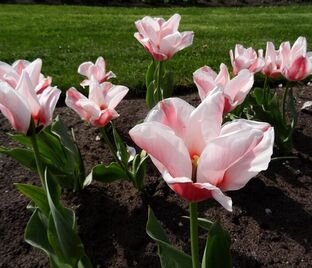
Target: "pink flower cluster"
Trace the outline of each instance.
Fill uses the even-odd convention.
[[[66,93],[66,97],[65,102],[67,106],[71,108],[84,120],[97,127],[103,127],[113,119],[117,118],[120,115],[116,112],[115,108],[127,93],[129,89],[126,86],[114,85],[106,80],[115,76],[111,71],[106,74],[106,64],[103,58],[99,57],[94,65],[92,62],[86,62],[81,64],[78,69],[78,73],[79,73],[88,77],[80,84],[83,86],[89,86],[89,91],[88,98],[72,87]]]
[[[34,122],[36,127],[45,127],[51,123],[54,109],[59,98],[61,91],[57,88],[51,86],[51,77],[44,77],[41,73],[42,62],[40,58],[32,62],[24,60],[15,61],[12,66],[4,62],[0,62],[0,109],[10,122],[13,128],[17,131],[25,134],[27,133],[32,119]]]
[[[299,81],[304,79],[308,76],[312,74],[312,52],[307,52],[307,42],[305,37],[299,37],[295,42],[291,48],[290,42],[282,42],[278,50],[275,50],[275,45],[271,42],[267,42],[265,57],[263,57],[263,51],[259,49],[258,54],[251,48],[246,49],[241,45],[236,45],[234,53],[230,51],[231,60],[234,76],[242,69],[247,69],[254,73],[261,71],[266,76],[275,78],[280,75],[291,81]]]

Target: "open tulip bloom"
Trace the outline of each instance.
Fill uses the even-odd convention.
[[[81,86],[86,87],[84,86],[89,86],[91,82],[91,77],[93,76],[100,84],[108,80],[108,79],[116,77],[114,73],[110,71],[106,73],[106,65],[105,61],[103,57],[98,57],[95,63],[90,62],[90,61],[82,63],[79,67],[78,69],[78,73],[82,75],[87,77],[87,79],[86,79],[81,82]]]
[[[162,18],[154,18],[147,16],[142,19],[135,22],[135,25],[138,31],[133,35],[144,47],[153,57],[157,61],[162,61],[170,59],[175,53],[191,45],[193,41],[193,35],[194,35],[192,31],[188,31],[180,33],[178,29],[181,18],[180,14],[174,14],[167,22]]]
[[[274,135],[273,128],[267,123],[245,120],[235,120],[222,126],[224,103],[224,96],[221,90],[216,89],[196,108],[177,98],[171,98],[161,101],[156,107],[152,109],[143,123],[136,126],[130,130],[129,134],[136,144],[147,152],[169,186],[182,197],[191,202],[198,202],[210,198],[215,198],[226,210],[232,211],[232,203],[230,197],[224,195],[223,191],[239,190],[254,176],[259,172],[267,168],[272,154]]]
[[[173,86],[173,72],[166,71],[165,66],[165,61],[171,59],[175,53],[191,45],[193,41],[194,32],[188,31],[180,33],[178,29],[181,17],[179,14],[174,14],[167,22],[162,18],[152,18],[147,16],[142,19],[135,22],[136,27],[138,31],[134,35],[135,37],[153,57],[153,61],[149,66],[146,75],[146,103],[148,108],[152,108],[159,101],[165,98],[172,96]]]
[[[221,89],[215,88],[203,101],[197,108],[178,98],[171,98],[163,100],[154,108],[150,112],[143,123],[132,128],[129,133],[134,142],[148,153],[153,162],[170,188],[190,203],[191,236],[192,246],[193,267],[198,267],[198,249],[193,249],[197,241],[195,237],[197,233],[196,229],[197,213],[195,204],[206,199],[213,198],[229,211],[232,211],[232,200],[222,192],[240,189],[253,177],[261,171],[267,168],[273,151],[274,129],[267,123],[245,120],[236,120],[222,125],[224,106],[224,95]]]
[[[41,88],[36,92],[38,88],[38,83],[36,86],[37,79],[32,79],[27,70],[23,70],[15,88],[13,88],[11,83],[4,82],[0,82],[0,110],[8,119],[14,129],[18,132],[25,134],[28,132],[32,118],[36,128],[42,128],[50,124],[52,120],[53,112],[61,92],[60,90],[55,87],[48,86],[43,89]]]
[[[210,67],[206,66],[202,67],[193,73],[193,78],[196,85],[198,89],[199,95],[202,101],[217,87],[222,88],[224,95],[225,99],[224,108],[224,113],[228,113],[242,103],[252,87],[254,82],[254,77],[253,73],[246,69],[239,71],[238,75],[232,79],[230,79],[230,75],[227,68],[225,64],[221,64],[219,74],[215,73]]]
[[[0,62],[0,81],[7,82],[12,88],[16,88],[21,77],[23,71],[27,72],[34,88],[35,92],[38,94],[42,92],[46,88],[51,85],[52,78],[46,77],[41,73],[42,63],[42,59],[37,59],[32,62],[25,60],[18,60],[13,63],[12,66],[4,62]]]
[[[264,66],[263,51],[261,50],[258,51],[258,56],[254,49],[250,47],[246,49],[242,45],[238,44],[235,47],[234,52],[230,49],[230,54],[231,62],[233,69],[233,75],[237,75],[239,71],[243,69],[247,69],[252,72],[256,73],[262,70],[263,66]]]
[[[74,110],[83,120],[87,121],[93,125],[93,126],[102,127],[106,125],[113,119],[119,116],[115,109],[116,105],[117,106],[127,93],[129,89],[127,87],[118,85],[116,86],[109,82],[99,83],[94,76],[92,76],[90,86],[88,98],[83,95],[74,88],[70,88],[66,93],[66,98],[65,102],[67,106]]]

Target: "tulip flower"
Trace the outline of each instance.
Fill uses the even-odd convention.
[[[307,52],[307,42],[305,37],[299,37],[291,48],[289,42],[282,43],[281,56],[282,54],[282,65],[283,71],[282,69],[283,74],[288,80],[295,81],[299,81],[304,79],[308,76],[312,74],[312,63],[311,52]]]
[[[133,35],[144,47],[153,57],[157,61],[164,61],[169,59],[177,52],[191,45],[193,41],[194,32],[190,31],[187,31],[180,33],[178,29],[181,17],[179,14],[174,14],[167,22],[162,18],[152,18],[147,16],[142,19],[135,22],[136,27],[138,31]]]
[[[34,122],[36,127],[41,128],[50,124],[52,120],[52,115],[61,92],[60,90],[55,87],[47,86],[40,94],[35,90],[39,87],[35,85],[38,80],[32,80],[27,70],[23,69],[16,88],[14,88],[8,83],[4,82],[0,82],[0,110],[9,121],[14,129],[18,132],[26,134],[30,126],[31,118]]]
[[[233,75],[237,75],[239,71],[243,69],[247,69],[252,72],[254,73],[258,72],[262,69],[264,65],[263,52],[262,50],[258,50],[258,56],[256,52],[252,47],[245,49],[242,45],[238,44],[235,47],[234,53],[230,49],[230,54],[231,62],[233,69]]]
[[[283,43],[280,47],[279,50],[275,50],[275,45],[271,42],[267,42],[266,48],[265,59],[264,57],[265,64],[262,70],[263,74],[269,77],[275,78],[281,74],[282,72],[282,56],[281,52],[283,49]]]
[[[74,88],[70,88],[66,93],[66,98],[65,102],[67,106],[74,110],[83,120],[90,122],[93,126],[102,127],[109,123],[113,119],[120,115],[115,111],[115,108],[124,97],[127,93],[129,89],[124,86],[116,86],[108,82],[100,84],[93,75],[91,78],[89,94],[88,98],[83,95]]]
[[[16,88],[21,77],[23,71],[27,72],[31,81],[35,91],[37,94],[41,94],[44,90],[50,86],[52,81],[51,77],[46,77],[41,73],[42,63],[42,59],[37,59],[32,62],[25,60],[18,60],[13,63],[12,66],[6,63],[0,61],[0,81],[8,83],[12,88]]]
[[[189,202],[198,202],[212,197],[228,210],[232,210],[232,200],[222,192],[240,189],[253,177],[259,172],[267,168],[272,154],[274,137],[274,129],[267,123],[239,119],[221,126],[224,107],[224,96],[222,90],[216,89],[196,108],[190,105],[183,100],[176,98],[165,99],[152,109],[143,123],[132,128],[129,133],[134,142],[149,154],[153,162],[170,188]]]
[[[225,97],[225,101],[224,112],[226,113],[231,111],[237,106],[242,103],[252,87],[254,82],[254,78],[253,73],[246,69],[239,71],[238,75],[231,80],[230,81],[230,76],[226,65],[222,63],[220,66],[220,71],[217,75],[210,67],[206,66],[202,67],[193,73],[193,78],[196,85],[198,89],[200,98],[203,101],[211,91],[217,87],[222,88]]]
[[[89,61],[87,62],[82,63],[78,68],[78,73],[82,75],[87,77],[87,79],[86,79],[81,82],[81,86],[85,87],[86,86],[90,85],[92,75],[99,82],[97,83],[102,83],[108,80],[108,79],[116,77],[116,75],[111,71],[110,71],[106,73],[106,65],[105,61],[103,57],[98,57],[95,63],[95,64]]]

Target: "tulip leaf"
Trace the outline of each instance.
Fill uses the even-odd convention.
[[[171,97],[173,93],[174,83],[174,72],[170,71],[166,71],[163,77],[162,81],[161,86],[163,90],[163,98],[167,98]]]
[[[36,168],[36,164],[33,153],[31,150],[27,149],[17,148],[9,149],[2,147],[0,147],[0,153],[4,154],[11,157],[17,161],[22,165],[27,167],[35,171],[37,167]]]
[[[204,218],[197,218],[198,222],[198,224],[201,228],[205,230],[210,231],[214,223],[213,222],[208,220]],[[191,218],[188,216],[184,216],[182,217],[189,220]]]
[[[89,181],[90,180],[94,180],[106,183],[109,183],[118,180],[124,180],[128,178],[126,173],[124,169],[117,163],[116,162],[112,162],[112,163],[107,166],[106,166],[102,164],[96,165],[88,176]]]
[[[228,232],[225,231],[218,222],[212,225],[209,232],[203,257],[202,264],[202,268],[218,267],[227,268],[232,268],[232,260],[230,250],[230,238]]]
[[[117,151],[117,155],[120,156],[122,162],[126,165],[128,164],[129,156],[129,152],[128,154],[127,148],[125,144],[118,133],[116,129],[113,126],[113,135],[115,144]]]
[[[146,103],[148,108],[151,109],[153,106],[154,108],[155,103],[154,98],[155,84],[155,80],[153,81],[147,86],[146,97]]]
[[[41,187],[39,187],[34,185],[17,183],[15,185],[18,190],[27,197],[32,200],[35,204],[46,217],[48,217],[50,211],[47,198],[44,189]]]
[[[146,161],[148,157],[148,156],[144,150],[142,150],[141,153],[136,155],[133,161],[132,166],[134,180],[138,190],[140,190],[143,188],[144,184],[144,180],[146,173]]]
[[[47,236],[47,228],[43,223],[41,218],[46,216],[40,214],[40,210],[36,208],[27,224],[24,237],[26,242],[33,246],[42,250],[47,254],[49,255],[54,253],[53,249],[49,243]]]
[[[161,266],[163,268],[192,268],[192,261],[191,257],[183,252],[177,250],[170,244],[168,239],[162,227],[155,216],[151,208],[149,206],[148,213],[148,219],[146,227],[146,231],[149,236],[157,243],[158,247],[158,253],[160,258]]]
[[[147,87],[153,82],[154,78],[155,71],[156,65],[155,61],[153,60],[148,67],[145,78],[146,82],[146,87]]]
[[[75,229],[75,219],[73,211],[67,209],[62,206],[59,200],[60,196],[60,190],[59,186],[55,182],[53,177],[46,169],[45,176],[45,180],[48,203],[50,208],[50,213],[48,223],[48,238],[49,242],[53,248],[60,260],[65,263],[74,266],[76,266],[81,257],[85,255],[83,246],[80,239],[77,234]]]

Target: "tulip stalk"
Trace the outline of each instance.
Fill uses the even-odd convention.
[[[196,202],[191,202],[189,203],[190,219],[190,226],[191,244],[192,262],[193,268],[198,268],[200,267],[199,260],[199,254],[198,235],[198,212],[197,210],[198,206]]]
[[[37,136],[34,122],[32,119],[30,125],[31,133],[30,137],[31,141],[33,150],[38,173],[43,189],[45,189],[45,185],[44,174],[43,166],[40,158],[40,154],[36,136]]]
[[[161,87],[161,79],[163,72],[163,63],[164,62],[160,61],[158,63],[157,76],[156,80],[157,78],[156,84],[157,82],[156,95],[156,103],[162,100],[163,98],[163,93]]]
[[[290,89],[289,85],[287,85],[283,96],[282,109],[283,120],[285,121],[286,119],[286,103],[288,94]]]

